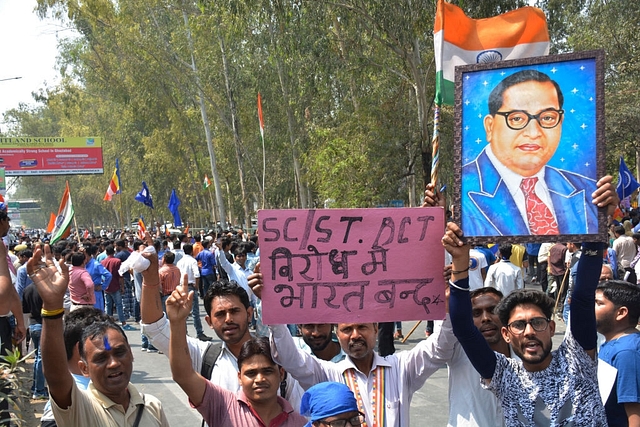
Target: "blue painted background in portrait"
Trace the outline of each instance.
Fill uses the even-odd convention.
[[[493,70],[468,72],[463,74],[462,97],[462,165],[473,161],[487,144],[483,121],[488,112],[488,102],[489,94],[501,80],[516,72],[527,69],[534,69],[548,75],[559,84],[564,96],[564,120],[561,141],[553,158],[549,161],[548,165],[573,172],[596,180],[596,63],[594,58],[582,60],[576,60],[537,65],[531,65]]]

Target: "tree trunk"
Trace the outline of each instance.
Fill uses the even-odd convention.
[[[218,38],[222,55],[223,71],[225,81],[225,85],[231,116],[232,129],[234,137],[234,143],[236,156],[238,164],[239,181],[241,189],[241,198],[244,214],[245,226],[247,230],[251,226],[245,184],[245,175],[243,155],[241,148],[242,141],[239,131],[239,123],[237,113],[237,109],[231,85],[230,73],[226,53],[224,41],[219,31]]]
[[[191,66],[198,89],[198,99],[203,123],[205,131],[205,135],[210,159],[210,166],[216,192],[216,196],[221,226],[223,229],[227,229],[226,218],[225,204],[222,194],[222,188],[217,169],[217,165],[215,152],[213,148],[211,128],[204,101],[204,95],[197,70],[195,61],[193,43],[189,27],[188,18],[186,13],[183,9],[183,16],[186,33],[190,49],[191,62]]]

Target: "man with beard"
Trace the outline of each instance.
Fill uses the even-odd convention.
[[[365,415],[367,425],[394,427],[409,425],[411,400],[414,393],[423,386],[426,379],[439,369],[451,355],[448,351],[436,356],[437,348],[453,348],[453,339],[451,328],[443,325],[440,332],[421,342],[409,351],[402,351],[383,358],[374,350],[378,331],[378,323],[339,323],[337,330],[337,337],[341,347],[346,355],[345,359],[337,363],[316,358],[297,347],[286,325],[270,325],[271,339],[271,349],[274,360],[295,378],[305,390],[321,382],[330,381],[345,383],[356,397],[360,411]],[[255,272],[249,279],[249,285],[259,297],[263,284],[263,273]]]
[[[237,392],[240,388],[238,381],[238,366],[237,359],[243,344],[251,339],[249,324],[254,311],[249,302],[249,297],[245,290],[233,281],[222,280],[213,283],[205,295],[204,306],[206,312],[205,321],[222,341],[222,345],[206,342],[187,336],[187,344],[193,368],[196,372],[203,373],[203,364],[211,369],[207,376],[212,383],[232,392]],[[143,283],[141,303],[142,329],[154,346],[168,356],[170,344],[170,324],[163,311],[159,288],[158,260],[156,253],[148,254],[142,254],[152,262],[148,269],[143,272]],[[295,408],[299,406],[300,400],[303,393],[298,384],[289,377],[286,381],[286,389],[283,397]]]
[[[616,378],[605,405],[607,417],[610,426],[640,426],[640,332],[636,329],[640,315],[640,287],[624,281],[608,281],[602,282],[596,289],[595,304],[596,323],[598,331],[604,336],[606,341],[601,347],[599,353],[599,360],[613,366],[617,371]]]
[[[554,302],[542,292],[533,290],[518,290],[505,297],[495,309],[503,325],[502,336],[521,360],[515,360],[493,351],[473,322],[471,315],[472,311],[468,288],[469,245],[464,243],[462,230],[454,223],[449,223],[441,243],[453,258],[451,282],[450,313],[453,330],[469,359],[482,378],[483,386],[492,391],[500,401],[507,426],[537,425],[558,426],[571,424],[577,426],[607,426],[607,421],[598,390],[594,298],[602,261],[602,243],[586,243],[578,268],[576,282],[571,302],[572,322],[559,349],[551,352],[555,323],[552,319]],[[593,196],[601,203],[606,204],[617,199],[601,188]]]
[[[333,324],[324,323],[324,324],[298,324],[302,337],[293,337],[298,348],[320,359],[332,362],[337,363],[344,359],[346,355],[342,350],[338,342],[334,341]]]

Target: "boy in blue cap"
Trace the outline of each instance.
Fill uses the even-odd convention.
[[[353,393],[345,384],[336,382],[323,382],[309,388],[305,393],[302,398],[300,410],[301,414],[310,418],[310,421],[304,427],[319,427],[323,426],[334,427],[346,427],[347,425],[355,427],[363,425],[365,420],[363,414],[359,412],[357,403]]]

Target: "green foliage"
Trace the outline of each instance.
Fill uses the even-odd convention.
[[[21,356],[19,349],[10,351],[5,355],[0,357],[0,401],[8,400],[11,414],[11,420],[13,424],[19,427],[27,425],[26,418],[27,411],[31,410],[27,401],[30,396],[29,388],[23,384],[22,379],[25,373],[25,369],[22,365],[27,359],[33,355],[33,352],[25,356]],[[5,393],[1,390],[10,390],[9,393]]]
[[[20,195],[42,200],[42,224],[46,224],[48,213],[57,209],[65,178],[70,181],[79,224],[117,224],[119,217],[151,216],[159,220],[171,218],[166,206],[172,188],[178,189],[183,219],[197,226],[212,221],[212,198],[200,187],[204,174],[212,175],[200,100],[210,121],[212,143],[224,202],[234,223],[242,223],[262,201],[263,150],[259,132],[256,103],[257,93],[261,92],[265,122],[264,155],[266,159],[265,208],[322,206],[325,199],[335,199],[335,207],[375,206],[396,198],[419,205],[424,183],[429,180],[431,164],[432,104],[435,75],[432,29],[436,2],[432,0],[393,1],[355,0],[303,2],[299,0],[197,1],[161,0],[38,0],[37,14],[54,17],[77,30],[81,37],[60,42],[59,70],[63,78],[59,86],[38,92],[36,106],[23,106],[7,113],[6,119],[14,123],[10,135],[103,136],[105,175],[20,179]],[[554,52],[605,47],[607,51],[607,142],[612,159],[639,144],[633,130],[638,127],[637,87],[640,70],[638,63],[638,4],[627,0],[538,0],[547,14]],[[441,113],[440,183],[453,187],[453,110],[446,106]],[[489,17],[530,3],[524,0],[454,1],[473,18]],[[124,194],[110,203],[102,201],[116,157],[120,159]],[[144,179],[149,185],[157,207],[154,213],[132,199]]]

